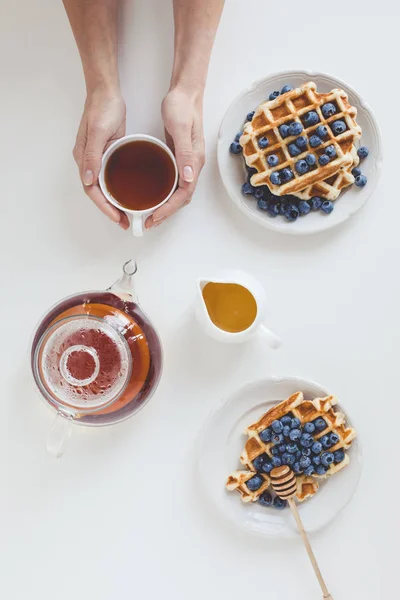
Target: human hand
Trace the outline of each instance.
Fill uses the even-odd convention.
[[[168,202],[153,213],[146,221],[145,228],[151,228],[160,224],[167,218],[189,203],[196,187],[199,175],[205,163],[204,150],[203,123],[202,112],[202,98],[176,88],[168,92],[162,104],[162,116],[164,123],[167,143],[176,156],[179,174],[179,186]]]
[[[102,155],[109,145],[115,140],[120,138],[125,134],[126,118],[125,102],[120,95],[112,95],[101,92],[88,95],[85,105],[83,114],[79,128],[73,153],[74,158],[78,166],[85,193],[104,214],[124,229],[129,229],[129,220],[126,214],[109,203],[102,193],[98,183],[98,177],[100,172]]]

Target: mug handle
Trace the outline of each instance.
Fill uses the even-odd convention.
[[[139,237],[143,236],[144,230],[143,220],[143,216],[141,215],[132,215],[131,224],[132,229],[132,233],[134,237]]]
[[[281,345],[281,339],[274,333],[265,326],[266,325],[261,324],[259,328],[260,332],[266,337],[266,340],[269,346],[273,349],[278,349]]]
[[[69,418],[64,417],[57,413],[51,429],[47,437],[46,444],[46,449],[49,454],[59,459],[64,454],[65,446],[72,433],[72,424]]]

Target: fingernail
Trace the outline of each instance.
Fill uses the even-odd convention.
[[[83,183],[85,186],[89,186],[92,184],[93,180],[93,174],[91,170],[86,170],[83,176]]]
[[[183,170],[183,177],[185,181],[189,183],[193,182],[194,178],[194,176],[193,169],[189,166],[185,166]]]

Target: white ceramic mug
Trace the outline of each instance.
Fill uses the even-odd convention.
[[[200,278],[197,283],[198,291],[196,305],[196,315],[200,324],[208,335],[222,342],[233,343],[238,343],[246,341],[258,333],[262,333],[270,347],[276,349],[281,345],[281,340],[262,323],[264,317],[266,306],[266,294],[262,285],[252,276],[244,272],[236,270],[227,270],[219,274],[214,278]],[[235,333],[228,332],[220,328],[214,324],[209,315],[202,292],[206,284],[211,282],[214,283],[227,283],[240,285],[248,290],[255,299],[257,307],[257,314],[252,324],[245,330]]]
[[[102,165],[99,177],[99,184],[103,194],[110,203],[120,210],[131,216],[132,233],[136,237],[142,236],[144,232],[144,220],[169,200],[176,188],[178,181],[178,169],[175,157],[172,152],[164,142],[152,136],[144,134],[133,134],[122,137],[111,144],[102,157]],[[118,202],[111,194],[108,190],[105,181],[105,171],[108,160],[115,150],[123,145],[133,141],[146,141],[159,146],[168,154],[174,166],[175,174],[174,183],[167,197],[161,202],[155,206],[144,210],[132,210],[125,207]]]

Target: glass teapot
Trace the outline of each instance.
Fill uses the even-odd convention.
[[[56,456],[61,456],[74,424],[89,426],[111,425],[132,416],[149,400],[157,387],[161,375],[163,358],[160,340],[152,324],[139,306],[132,282],[137,269],[135,261],[130,260],[123,265],[123,275],[106,291],[89,291],[70,296],[60,301],[44,315],[34,334],[31,351],[31,368],[35,384],[44,399],[58,413],[47,441],[47,451]]]

